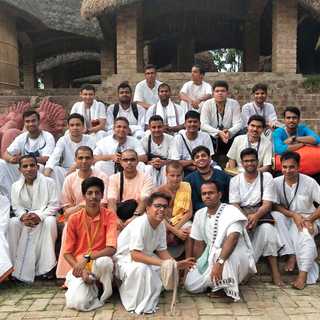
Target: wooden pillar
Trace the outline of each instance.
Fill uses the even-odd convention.
[[[183,33],[180,37],[179,42],[177,48],[177,71],[180,72],[190,72],[191,68],[194,63],[195,45],[194,38],[190,37],[190,34],[186,33]]]
[[[17,37],[16,24],[14,19],[2,9],[0,11],[0,88],[10,88],[19,87],[19,63],[18,44]]]
[[[297,69],[297,26],[298,22],[297,18],[298,12],[298,5],[297,0],[273,0],[273,8],[272,31],[272,71],[275,72],[296,73]]]

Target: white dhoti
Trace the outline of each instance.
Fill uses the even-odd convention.
[[[0,282],[6,278],[13,270],[13,266],[11,262],[8,243],[7,234],[8,227],[10,216],[10,203],[7,197],[0,195],[0,251],[1,255],[0,264]]]
[[[17,164],[13,164],[9,163],[2,159],[0,159],[0,187],[1,185],[4,190],[6,196],[10,199],[11,199],[11,190],[12,184],[18,180],[20,176],[20,172]]]
[[[15,217],[10,219],[9,228],[9,245],[11,258],[14,264],[14,269],[13,276],[19,280],[26,282],[33,282],[35,276],[44,275],[53,269],[56,264],[55,247],[55,243],[57,236],[57,231],[56,218],[53,216],[48,216],[35,227],[33,228],[24,226],[19,219]]]
[[[317,248],[314,240],[314,236],[318,234],[318,228],[316,224],[314,226],[315,231],[312,236],[306,228],[301,231],[299,231],[296,225],[293,220],[286,217],[282,214],[278,212],[272,212],[273,217],[276,221],[276,226],[283,241],[285,246],[281,251],[281,255],[291,254],[296,255],[297,263],[299,271],[308,272],[307,280],[307,284],[315,284],[319,276],[319,267],[315,260],[317,257]]]
[[[281,249],[282,245],[281,241],[280,241],[278,233],[276,229],[272,224],[268,223],[264,223],[257,226],[253,232],[248,232],[251,239],[252,245],[254,252],[254,256],[256,263],[262,255],[264,257],[273,256],[278,257],[278,251]]]
[[[160,295],[162,288],[162,284],[160,276],[160,268],[156,266],[153,266],[133,261],[129,262],[120,260],[117,264],[117,277],[123,282],[119,288],[119,291],[122,303],[127,311],[133,311],[138,314],[145,313],[154,313],[158,304]]]
[[[208,266],[202,275],[197,267],[194,269],[188,272],[184,285],[186,290],[193,293],[199,293],[203,292],[209,288],[214,292],[222,289],[225,291],[226,295],[232,298],[236,301],[240,300],[239,289],[239,284],[250,274],[256,272],[255,264],[249,251],[244,241],[240,241],[228,259],[224,263],[222,275],[222,280],[217,283],[212,282],[211,273],[213,265],[219,257],[222,249],[213,247],[208,259]]]
[[[58,190],[62,190],[64,181],[67,173],[68,171],[67,169],[59,166],[55,166],[51,169],[53,170],[50,177],[54,180]]]
[[[99,300],[98,297],[98,289],[96,284],[86,284],[82,278],[77,278],[72,275],[72,270],[68,272],[66,279],[66,284],[68,289],[65,295],[66,299],[66,304],[67,308],[71,308],[82,311],[90,311],[103,306],[106,301],[112,294],[112,287],[113,265],[112,259],[109,257],[101,257],[93,261],[92,273],[93,273],[99,282],[101,282],[103,286],[103,293]]]
[[[102,130],[99,130],[99,131],[95,133],[91,133],[90,136],[92,136],[94,138],[95,142],[97,142],[102,139],[108,135],[106,131]]]
[[[166,170],[166,166],[161,167],[159,170],[155,168],[151,165],[145,165],[145,170],[144,172],[152,178],[153,184],[154,186],[159,187],[164,184],[166,183],[166,176],[165,172]]]

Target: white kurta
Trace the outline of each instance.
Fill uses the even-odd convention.
[[[232,136],[238,133],[242,128],[241,113],[241,109],[239,104],[235,99],[227,98],[223,117],[217,112],[217,108],[214,97],[213,99],[207,100],[203,105],[201,112],[201,130],[208,133],[214,137],[216,137],[220,131],[219,126],[223,126],[224,129],[228,129]]]
[[[271,122],[273,123],[277,121],[277,116],[274,105],[273,104],[265,102],[262,108],[258,106],[257,106],[255,102],[250,102],[242,106],[241,114],[243,125],[243,127],[247,127],[249,118],[253,115],[260,115],[265,119],[267,124]]]
[[[96,147],[94,151],[94,155],[110,155],[114,154],[118,152],[122,152],[128,149],[134,149],[138,155],[145,155],[145,152],[140,141],[133,137],[128,136],[125,143],[119,146],[119,142],[111,135],[104,138],[98,142]],[[108,175],[114,174],[115,167],[113,161],[97,161],[95,164],[95,168],[102,171]],[[143,168],[144,170],[144,165]]]
[[[247,135],[240,135],[235,138],[228,152],[227,156],[228,158],[236,161],[239,171],[242,172],[244,171],[241,162],[240,154],[242,150],[249,147],[253,148],[258,151],[259,168],[261,166],[272,165],[272,144],[269,139],[265,138],[262,134],[260,141],[255,143],[249,143]]]
[[[24,155],[28,154],[32,152],[39,152],[40,156],[45,156],[49,157],[52,153],[54,149],[55,145],[55,141],[53,135],[46,131],[42,130],[40,135],[34,139],[30,138],[28,132],[24,132],[17,136],[7,149],[7,152],[11,155]],[[12,164],[0,159],[0,184],[5,190],[5,194],[10,200],[11,196],[11,188],[12,184],[18,180],[20,176],[20,173],[18,168],[18,164]]]
[[[248,183],[245,178],[244,173],[241,173],[231,179],[229,189],[229,202],[232,204],[238,204],[242,207],[249,207],[256,206],[261,202],[260,173],[253,183]],[[254,250],[255,261],[257,262],[261,256],[277,256],[279,251],[282,246],[278,233],[275,227],[268,223],[264,223],[257,226],[254,231],[250,232],[252,243]],[[273,202],[276,197],[273,179],[270,173],[264,172],[263,175],[263,191],[262,200]]]
[[[55,184],[53,180],[44,176],[38,172],[38,176],[34,181],[32,186],[27,186],[23,176],[18,181],[13,184],[11,197],[12,201],[12,206],[15,213],[16,217],[10,219],[9,230],[9,241],[10,253],[15,269],[13,276],[22,281],[27,282],[33,282],[35,276],[46,274],[56,265],[55,246],[55,241],[57,237],[57,230],[55,214],[59,207],[57,192]],[[24,226],[20,220],[21,216],[27,212],[34,212],[40,217],[41,221],[38,225],[32,228]]]
[[[0,250],[1,254],[0,265],[0,283],[8,274],[12,269],[12,261],[11,263],[9,248],[7,236],[9,222],[10,216],[10,202],[7,197],[1,194],[0,195]]]
[[[312,236],[305,227],[302,232],[299,232],[293,220],[288,218],[279,212],[275,211],[271,213],[276,221],[276,226],[282,241],[284,243],[284,247],[280,252],[281,255],[294,254],[296,255],[298,267],[300,271],[308,272],[307,284],[312,284],[316,282],[319,276],[319,269],[318,264],[314,261],[317,257],[317,248],[313,237],[319,233],[319,219],[315,225],[315,232]],[[306,217],[311,214],[316,210],[313,203],[314,202],[320,203],[320,187],[314,179],[304,174],[299,174],[299,185],[295,197],[294,195],[297,187],[297,183],[290,187],[286,182],[284,186],[287,199],[290,205],[290,211],[296,212]],[[277,203],[287,207],[287,203],[284,196],[283,187],[284,177],[281,176],[274,179],[277,196]]]
[[[177,160],[191,160],[191,156],[181,136],[182,134],[188,146],[190,151],[192,152],[192,151],[195,147],[200,146],[200,145],[205,146],[210,150],[210,154],[213,155],[214,154],[213,145],[212,141],[210,137],[207,133],[199,131],[197,136],[196,139],[192,140],[188,139],[187,135],[186,134],[186,130],[181,130],[174,138],[174,143],[173,143],[169,153],[170,153],[170,159]]]
[[[77,143],[72,141],[69,134],[66,134],[58,140],[53,152],[50,156],[44,168],[49,168],[53,170],[51,177],[54,179],[59,190],[63,189],[62,188],[66,173],[71,166],[71,165],[75,163],[75,152],[79,146],[87,146],[94,150],[96,144],[94,138],[89,135],[83,135],[81,141]]]
[[[130,252],[134,250],[140,251],[149,256],[153,256],[155,251],[161,251],[166,250],[167,246],[166,241],[166,229],[163,221],[155,230],[150,224],[146,214],[133,220],[120,234],[118,238],[118,248],[114,259],[116,266],[116,277],[122,281],[119,291],[122,303],[127,311],[133,311],[138,314],[145,313],[155,313],[162,287],[162,283],[160,277],[160,269],[159,267],[132,261]]]
[[[199,85],[195,84],[193,81],[192,81],[185,82],[180,91],[180,93],[184,93],[192,99],[197,100],[202,98],[207,95],[212,95],[212,88],[210,84],[204,81]],[[193,109],[193,108],[190,104],[186,102],[181,100],[180,104],[184,109],[184,113],[185,113],[190,110],[194,110],[201,113],[201,109],[204,103],[205,102],[201,102],[199,106],[199,109]]]
[[[158,94],[158,89],[161,82],[157,80],[155,80],[155,85],[151,90],[147,84],[146,80],[142,80],[136,85],[134,95],[133,101],[136,102],[143,102],[152,105],[157,103],[159,99]]]
[[[145,114],[146,112],[144,108],[138,105],[137,104],[138,115],[138,119],[136,119],[132,110],[132,105],[127,109],[123,109],[120,103],[119,105],[119,111],[117,115],[117,117],[124,117],[129,121],[129,125],[132,135],[137,138],[140,139],[142,138],[144,134]],[[114,104],[107,107],[107,134],[109,135],[113,135],[114,118],[113,114],[114,108]]]
[[[107,118],[106,113],[106,108],[104,104],[94,99],[93,104],[89,107],[91,108],[86,108],[84,103],[83,101],[77,102],[74,104],[71,110],[70,114],[76,113],[80,114],[84,117],[85,121],[85,128],[91,128],[92,126],[92,120],[106,119]],[[97,141],[98,141],[107,135],[106,131],[102,130],[99,131],[91,134],[95,139]]]
[[[169,153],[171,146],[173,142],[174,141],[172,136],[164,133],[164,137],[162,143],[158,145],[151,138],[150,152],[154,155],[158,155],[166,159],[169,159]],[[146,165],[145,168],[145,173],[151,176],[152,177],[154,186],[159,186],[165,183],[166,179],[165,178],[165,166],[161,167],[160,170],[159,170],[155,168],[151,165]],[[148,149],[148,143],[150,135],[150,133],[149,133],[147,134],[146,134],[142,141],[142,144],[146,154],[148,154],[149,150]]]
[[[238,209],[233,206],[222,204],[215,215],[210,217],[207,213],[207,207],[201,209],[196,212],[192,225],[190,237],[195,240],[205,242],[207,247],[203,254],[202,258],[207,262],[207,266],[202,271],[200,265],[200,258],[197,262],[197,267],[189,272],[185,281],[185,289],[194,293],[204,292],[209,287],[212,291],[216,291],[223,289],[227,295],[236,301],[240,299],[239,292],[239,285],[243,279],[245,279],[248,274],[256,272],[255,264],[252,247],[247,233],[245,228],[246,218]],[[211,273],[212,267],[219,257],[225,240],[232,233],[239,233],[240,235],[235,248],[230,256],[225,262],[223,267],[222,280],[215,284],[211,278]]]
[[[157,115],[161,116],[164,122],[164,124],[170,126],[168,127],[173,127],[184,124],[185,118],[184,120],[185,113],[184,109],[179,105],[169,100],[169,104],[167,106],[163,106],[160,101],[157,104],[153,105],[147,110],[145,120],[145,124],[149,126],[149,121],[152,116]]]

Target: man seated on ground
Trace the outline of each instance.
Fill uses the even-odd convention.
[[[173,135],[179,131],[184,128],[184,109],[180,105],[176,104],[170,99],[171,95],[171,89],[169,85],[165,83],[160,84],[158,89],[159,101],[148,109],[146,113],[145,124],[148,129],[148,127],[150,118],[155,115],[159,115],[162,117],[164,124],[164,131],[165,133]]]
[[[184,168],[184,172],[185,176],[192,172],[196,169],[193,162],[192,157],[192,150],[199,145],[203,145],[208,147],[210,151],[210,156],[214,155],[213,145],[210,136],[206,133],[200,131],[200,114],[193,110],[189,110],[185,115],[185,130],[183,130],[178,134],[174,137],[174,141],[171,149],[170,150],[170,159],[175,160],[179,160]]]
[[[217,153],[223,155],[227,153],[232,143],[234,137],[239,133],[242,128],[241,113],[241,109],[239,103],[235,100],[227,97],[229,88],[228,83],[224,81],[216,81],[213,85],[213,98],[205,102],[202,108],[201,115],[201,130],[208,133],[216,140],[217,146]]]
[[[185,287],[187,291],[194,293],[205,292],[209,287],[213,293],[224,289],[225,294],[236,301],[240,300],[239,285],[249,274],[257,272],[256,270],[251,243],[245,227],[247,220],[245,216],[236,207],[226,204],[220,202],[222,196],[218,184],[211,181],[208,181],[201,185],[201,194],[205,207],[196,212],[193,222],[190,236],[194,241],[193,253],[197,259],[197,267],[188,273],[185,282]]]
[[[52,134],[39,128],[40,122],[40,116],[38,112],[34,111],[25,111],[23,114],[24,127],[26,131],[17,136],[4,153],[3,158],[5,160],[0,159],[0,185],[3,186],[9,199],[10,199],[11,189],[12,184],[19,179],[20,175],[19,166],[18,167],[19,161],[22,156],[30,154],[35,156],[38,164],[45,165],[55,146],[55,141]]]
[[[191,70],[191,81],[186,82],[182,87],[180,91],[181,106],[184,108],[184,113],[190,110],[194,110],[200,112],[204,102],[212,97],[212,88],[210,84],[204,81],[205,72],[203,68],[199,65],[194,65]]]
[[[254,101],[248,103],[243,106],[241,111],[242,121],[243,127],[247,127],[249,118],[254,115],[260,115],[265,119],[266,125],[264,129],[264,133],[266,136],[270,136],[271,130],[275,129],[279,124],[277,119],[277,115],[273,104],[266,102],[267,96],[267,92],[268,88],[266,84],[259,83],[254,85],[252,89],[252,93]]]
[[[7,279],[9,275],[14,271],[13,266],[11,261],[10,256],[8,241],[8,228],[10,216],[10,203],[9,199],[5,196],[5,192],[3,192],[1,186],[0,195],[0,250],[1,254],[0,265],[0,283]]]
[[[44,172],[43,174],[48,177],[52,176],[53,177],[59,190],[61,190],[66,175],[76,170],[75,155],[76,149],[80,146],[87,146],[93,149],[95,148],[95,140],[90,135],[83,134],[84,126],[84,119],[82,115],[74,113],[69,116],[67,121],[68,127],[68,132],[58,140],[54,150],[50,156],[45,166]]]
[[[145,66],[144,71],[145,76],[145,80],[143,80],[136,85],[135,90],[133,101],[138,104],[147,109],[152,105],[156,104],[157,103],[159,99],[158,94],[158,88],[161,83],[161,82],[156,79],[157,74],[156,67],[150,64]]]
[[[146,214],[137,218],[124,229],[120,234],[118,240],[118,248],[115,256],[116,270],[116,277],[122,281],[119,290],[121,301],[127,311],[139,314],[155,313],[159,301],[159,297],[162,290],[162,278],[160,275],[160,268],[167,277],[175,277],[164,270],[168,262],[174,264],[176,269],[187,269],[194,266],[194,259],[190,258],[181,261],[175,262],[167,250],[166,235],[166,230],[164,222],[171,198],[167,194],[155,192],[148,198],[147,203]]]
[[[84,132],[91,135],[98,141],[103,138],[107,134],[105,130],[106,124],[106,108],[104,104],[100,102],[95,99],[95,87],[91,85],[84,85],[80,91],[81,102],[76,102],[73,106],[71,110],[70,114],[76,113],[80,114],[84,117],[85,121],[85,128]]]
[[[165,223],[167,231],[167,243],[170,254],[178,259],[184,251],[186,258],[191,257],[192,253],[192,241],[189,237],[191,226],[192,225],[191,220],[193,214],[191,194],[191,187],[189,183],[182,181],[183,175],[183,167],[178,161],[172,160],[167,163],[166,168],[166,183],[159,187],[157,191],[168,193],[171,197],[170,203],[165,220]]]
[[[145,199],[150,196],[153,186],[151,177],[145,174],[144,172],[137,170],[138,160],[138,155],[136,151],[132,149],[126,149],[121,155],[120,164],[124,170],[120,172],[110,176],[109,180],[108,195],[108,208],[117,213],[118,219],[118,226],[120,230],[130,223],[135,217],[145,212]]]
[[[12,185],[11,201],[15,217],[10,219],[8,236],[11,259],[14,265],[13,277],[21,281],[30,283],[34,281],[35,276],[43,276],[49,273],[56,265],[55,247],[55,243],[57,236],[57,228],[55,215],[59,207],[57,191],[54,181],[50,178],[43,176],[38,170],[37,159],[32,155],[23,155],[19,161],[19,168],[22,174],[21,178]]]
[[[92,149],[87,146],[81,146],[76,149],[75,156],[77,170],[67,176],[64,182],[61,195],[60,203],[63,210],[63,217],[59,218],[63,221],[64,225],[61,242],[61,246],[59,258],[56,273],[57,278],[65,278],[67,273],[71,268],[64,258],[64,246],[66,234],[66,227],[68,219],[71,215],[85,207],[85,200],[82,193],[81,187],[82,181],[92,176],[100,178],[104,183],[104,194],[101,203],[107,208],[107,189],[109,180],[107,175],[99,170],[93,169],[94,158]]]
[[[113,135],[108,136],[99,141],[94,151],[95,161],[96,159],[95,168],[104,172],[108,175],[110,175],[122,170],[120,164],[121,154],[124,150],[129,149],[133,149],[137,152],[138,156],[138,160],[142,162],[147,162],[147,157],[143,148],[140,141],[133,137],[128,136],[129,132],[129,123],[127,119],[123,117],[118,117],[114,123],[114,131]],[[139,164],[143,169],[145,165],[139,163]]]
[[[115,213],[101,206],[101,201],[104,191],[104,182],[100,179],[96,177],[89,177],[82,182],[81,187],[83,196],[85,200],[85,207],[79,211],[70,216],[68,222],[64,256],[72,268],[68,273],[66,279],[66,284],[68,288],[66,295],[66,307],[82,311],[89,311],[101,307],[112,294],[112,289],[113,267],[112,257],[116,251],[117,241],[117,219]],[[98,286],[101,283],[103,291],[101,297],[98,299]]]
[[[219,189],[222,195],[222,202],[228,202],[229,196],[229,186],[230,178],[228,174],[223,171],[212,166],[212,161],[210,155],[210,150],[205,146],[199,146],[194,148],[192,154],[193,163],[196,168],[194,172],[186,176],[184,179],[187,182],[191,185],[192,193],[192,199],[193,213],[200,209],[204,207],[201,195],[201,187],[203,183],[210,181],[217,183],[219,185]]]
[[[300,157],[297,153],[289,151],[283,154],[281,158],[282,171],[283,175],[274,179],[277,195],[277,203],[274,207],[272,214],[276,221],[276,227],[278,230],[280,238],[284,245],[283,249],[280,251],[280,255],[288,255],[287,265],[285,269],[288,272],[293,272],[297,263],[299,272],[298,276],[292,284],[294,288],[303,289],[306,284],[315,284],[319,276],[319,268],[316,262],[317,255],[317,247],[315,243],[314,238],[319,232],[320,207],[315,208],[314,203],[320,204],[320,188],[317,182],[312,178],[299,172]]]
[[[243,172],[242,163],[240,157],[241,151],[247,148],[253,148],[257,151],[258,155],[258,171],[265,172],[271,170],[272,162],[272,144],[268,138],[266,138],[263,134],[266,124],[265,120],[262,116],[258,115],[252,115],[248,121],[248,130],[247,134],[242,135],[235,137],[227,155],[229,159],[227,166],[227,168],[235,171],[236,172]]]
[[[305,125],[300,123],[300,110],[295,107],[287,107],[284,112],[284,118],[285,128],[278,128],[273,132],[274,150],[275,154],[280,155],[287,151],[296,151],[306,145],[318,145],[320,142],[320,137],[313,131]]]
[[[281,246],[277,230],[274,226],[274,221],[270,213],[272,208],[272,203],[276,196],[274,191],[275,187],[271,174],[267,172],[258,172],[258,154],[256,150],[251,148],[247,148],[242,150],[240,155],[244,172],[239,174],[231,179],[230,183],[229,198],[230,203],[242,210],[247,217],[248,222],[246,226],[251,238],[254,251],[254,256],[256,263],[261,256],[267,257],[271,270],[272,278],[275,285],[282,285],[281,277],[278,269],[277,260],[278,252]]]
[[[140,140],[144,135],[145,109],[136,103],[132,102],[132,89],[128,82],[122,82],[118,87],[117,91],[118,93],[118,100],[120,101],[112,105],[108,106],[107,111],[107,125],[108,135],[113,134],[114,121],[119,117],[123,117],[127,119],[129,123],[129,134]]]
[[[159,186],[164,183],[165,179],[165,166],[168,161],[169,157],[169,152],[173,142],[173,138],[171,135],[164,133],[164,125],[162,117],[158,115],[155,115],[149,118],[149,130],[150,132],[145,135],[142,141],[142,144],[148,158],[147,164],[145,168],[145,173],[152,177],[154,186]]]

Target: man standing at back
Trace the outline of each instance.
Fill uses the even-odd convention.
[[[194,110],[200,112],[202,106],[204,102],[212,97],[212,89],[211,85],[203,80],[205,75],[205,71],[202,67],[198,65],[194,65],[191,70],[191,80],[185,83],[180,91],[181,106],[185,109],[185,113],[190,110]]]
[[[135,90],[134,97],[133,101],[147,109],[152,105],[157,103],[159,99],[158,94],[158,89],[161,82],[156,79],[157,71],[156,72],[156,67],[153,65],[147,65],[144,70],[145,76],[145,80],[142,81],[137,84]]]

